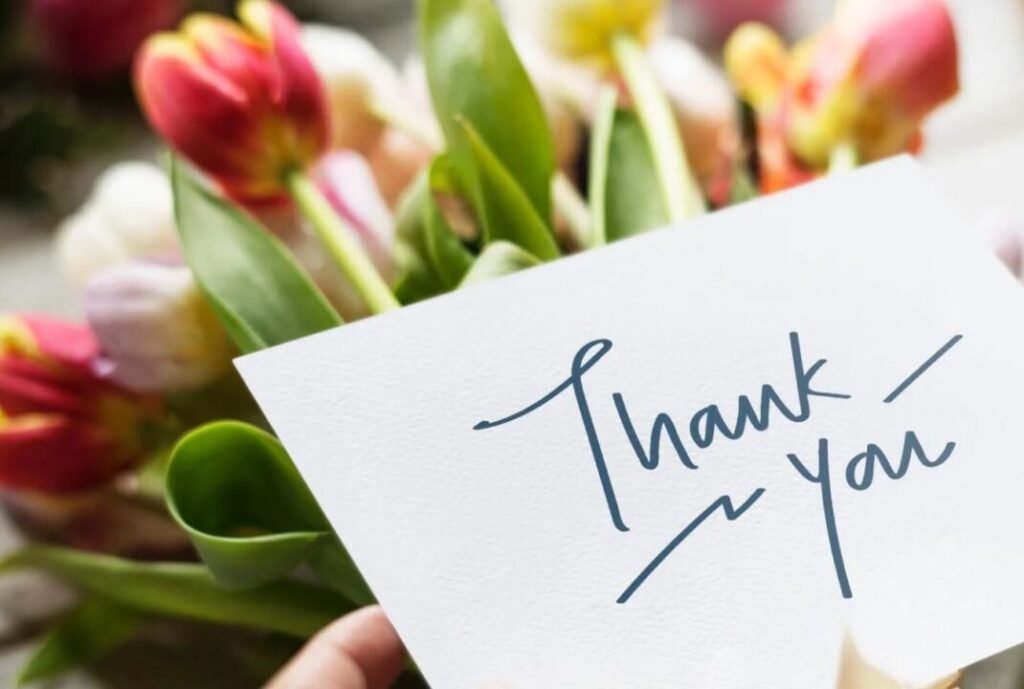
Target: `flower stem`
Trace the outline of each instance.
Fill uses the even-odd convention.
[[[333,208],[315,184],[304,173],[296,171],[288,175],[286,182],[289,190],[296,204],[312,224],[331,256],[374,315],[396,309],[401,306],[389,287],[379,274],[358,240],[355,233]]]
[[[571,180],[560,170],[556,170],[552,182],[552,200],[557,213],[565,222],[572,236],[572,243],[578,247],[589,247],[591,239],[590,212],[586,202]],[[371,112],[381,121],[407,134],[436,154],[443,151],[445,147],[444,137],[433,120],[397,110],[380,101],[376,101],[371,104]]]
[[[613,135],[619,96],[618,90],[610,85],[603,85],[600,91],[594,124],[591,133],[589,196],[592,212],[591,226],[592,230],[592,245],[597,246],[607,244],[607,191],[610,160],[610,147]]]
[[[859,163],[859,155],[854,144],[848,142],[839,144],[831,151],[829,161],[829,167],[828,171],[830,175],[849,171],[855,169]]]
[[[637,113],[647,137],[670,219],[675,224],[702,214],[705,210],[704,200],[687,162],[683,143],[674,114],[642,47],[632,35],[619,33],[613,40],[613,51],[615,60],[635,105]]]
[[[591,217],[588,205],[572,181],[561,171],[556,171],[553,183],[553,201],[556,211],[566,223],[572,238],[572,242],[576,248],[588,248],[592,247]]]

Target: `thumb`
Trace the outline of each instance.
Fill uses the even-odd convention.
[[[314,637],[293,660],[270,681],[264,689],[387,689],[403,670],[404,649],[398,636],[380,607],[372,606],[355,612],[333,623]]]

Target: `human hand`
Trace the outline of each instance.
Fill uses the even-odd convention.
[[[405,652],[400,639],[380,607],[374,606],[356,611],[330,625],[310,640],[294,659],[269,681],[264,689],[388,689],[402,671]]]

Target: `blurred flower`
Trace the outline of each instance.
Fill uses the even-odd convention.
[[[995,253],[997,257],[1017,279],[1024,279],[1024,223],[1019,215],[1007,207],[996,207],[989,210],[979,217],[976,224],[979,236],[983,238]]]
[[[227,371],[234,352],[222,327],[201,294],[188,267],[169,263],[136,261],[101,272],[89,282],[84,294],[84,309],[87,320],[98,338],[102,354],[97,370],[124,387],[139,392],[178,392],[197,389],[215,381]]]
[[[251,202],[276,200],[284,195],[284,177],[291,171],[308,167],[325,150],[329,141],[329,116],[324,90],[317,74],[301,46],[297,21],[281,6],[268,0],[241,0],[238,10],[242,25],[214,15],[194,14],[184,21],[179,32],[158,34],[146,41],[136,60],[135,80],[140,102],[152,125],[168,142],[214,179],[235,199]]]
[[[90,329],[37,316],[9,315],[0,318],[0,485],[10,488],[50,493],[68,493],[96,488],[143,457],[142,431],[146,421],[155,417],[155,402],[129,393],[100,378],[92,368],[98,354],[98,343]]]
[[[385,124],[373,109],[378,105],[392,106],[399,101],[400,79],[397,71],[371,43],[359,34],[341,28],[319,25],[303,25],[301,35],[301,43],[324,84],[330,111],[332,148],[357,151],[365,156],[377,145],[385,129]]]
[[[389,128],[384,133],[376,148],[369,154],[368,161],[380,192],[389,207],[394,209],[405,192],[424,168],[429,164],[436,154],[434,150],[418,139],[408,133],[396,128]]]
[[[837,689],[956,689],[963,674],[958,673],[929,684],[913,686],[897,680],[869,663],[862,655],[850,637],[846,636],[844,640],[840,664]]]
[[[671,104],[680,126],[690,166],[699,180],[705,183],[718,171],[738,142],[735,101],[731,88],[721,71],[693,45],[685,40],[673,37],[665,37],[655,42],[650,49],[651,63]]]
[[[521,29],[513,34],[515,48],[531,79],[545,103],[554,103],[567,106],[578,119],[592,125],[605,81],[601,71],[593,66],[574,62],[553,52],[538,41],[536,37]]]
[[[922,119],[959,91],[956,36],[947,7],[942,0],[853,0],[840,4],[832,25],[787,52],[780,38],[768,27],[748,24],[737,29],[726,46],[726,67],[740,94],[759,111],[761,129],[772,128],[793,154],[795,162],[811,171],[822,171],[835,149],[851,145],[863,163],[920,147]]]
[[[147,163],[129,162],[116,164],[101,175],[89,199],[78,211],[63,222],[58,231],[56,245],[58,261],[64,274],[76,288],[82,289],[94,273],[136,258],[158,258],[178,255],[178,244],[173,214],[173,201],[168,180],[160,169]]]
[[[183,11],[185,0],[29,0],[29,16],[44,59],[58,73],[83,81],[96,81],[117,75],[129,67],[136,50],[146,37],[155,32],[173,26]]]
[[[619,34],[629,34],[645,45],[661,27],[664,13],[664,0],[509,0],[505,4],[510,16],[549,50],[555,54],[574,60],[589,61],[605,65],[612,63],[610,52],[614,38]]]
[[[783,22],[790,0],[679,0],[679,4],[694,8],[699,14],[699,19],[703,29],[717,39],[723,38],[736,27],[745,22],[755,21],[777,26]]]

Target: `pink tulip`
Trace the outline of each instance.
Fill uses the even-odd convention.
[[[920,148],[922,120],[959,92],[957,39],[949,12],[944,0],[865,0],[841,4],[830,26],[789,50],[771,28],[748,23],[735,31],[726,46],[726,65],[732,81],[743,97],[758,111],[762,138],[774,145],[782,145],[786,153],[767,158],[767,192],[824,171],[833,153],[840,147],[849,147],[861,163]]]

